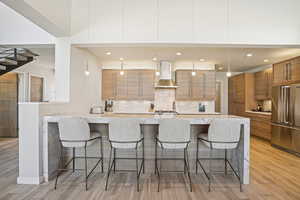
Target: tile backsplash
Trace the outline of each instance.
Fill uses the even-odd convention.
[[[199,110],[201,110],[200,105],[201,103],[202,107],[205,107],[205,109],[204,113],[214,113],[215,111],[214,106],[215,108],[214,101],[176,101],[176,111],[179,113],[199,113]]]
[[[125,100],[123,101],[114,101],[113,112],[118,113],[151,113],[151,109],[150,109],[152,101],[129,101]],[[205,107],[205,113],[213,113],[215,112],[214,107],[214,101],[176,101],[176,111],[179,113],[199,113],[199,103],[203,104]],[[156,109],[155,107],[154,110]]]

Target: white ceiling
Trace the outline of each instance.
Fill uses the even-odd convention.
[[[126,47],[85,47],[91,52],[97,56],[102,61],[118,61],[122,56],[125,60],[150,60],[154,57],[156,57],[160,60],[180,61],[191,62],[198,62],[202,57],[208,64],[215,64],[218,66],[222,66],[224,71],[226,70],[229,62],[231,67],[231,71],[246,71],[254,68],[271,64],[300,55],[300,49],[294,48],[246,48],[228,47],[230,48],[222,47],[140,47],[142,46],[134,47]],[[248,52],[254,55],[251,57],[247,57]],[[176,55],[177,52],[182,52],[181,56]],[[111,52],[111,55],[106,55],[106,52]],[[269,60],[269,62],[264,62],[265,58]]]

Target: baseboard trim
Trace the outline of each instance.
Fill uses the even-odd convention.
[[[17,184],[29,184],[36,185],[41,184],[44,180],[45,179],[41,176],[39,177],[18,177],[17,180]]]

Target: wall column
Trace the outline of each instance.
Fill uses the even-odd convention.
[[[70,65],[71,49],[71,45],[70,38],[57,38],[55,48],[55,101],[62,102],[69,102],[70,100]]]

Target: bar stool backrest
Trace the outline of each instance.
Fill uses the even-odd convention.
[[[174,142],[186,142],[190,141],[190,122],[186,120],[176,119],[161,119],[159,122],[159,132],[158,139],[163,142],[163,141]]]
[[[89,140],[90,138],[90,129],[88,124],[87,121],[81,118],[77,117],[67,117],[59,120],[58,124],[59,128],[59,132],[60,138],[61,140],[70,141],[78,141],[83,140],[81,141]]]
[[[232,118],[229,118],[225,119],[214,119],[210,124],[208,132],[208,139],[209,141],[213,141],[222,142],[220,143],[212,143],[212,148],[219,149],[233,149],[237,147],[238,143],[229,143],[232,142],[237,142],[240,140],[241,122],[236,119]]]
[[[110,141],[127,142],[134,141],[138,141],[142,138],[140,124],[140,120],[136,119],[124,118],[114,118],[116,119],[112,119],[109,123],[109,139]]]

